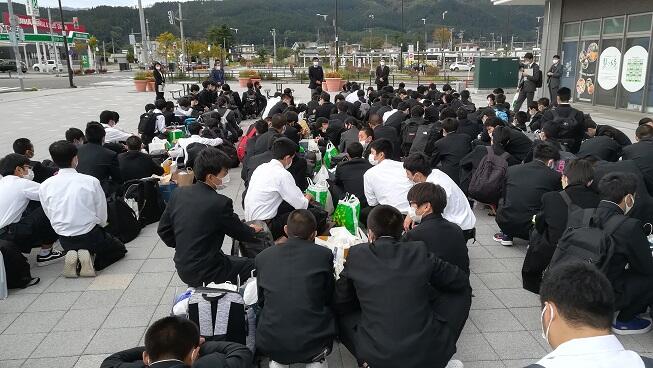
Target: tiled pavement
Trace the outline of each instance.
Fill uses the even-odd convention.
[[[126,258],[100,272],[92,279],[66,279],[61,276],[62,263],[32,269],[33,275],[41,277],[40,285],[22,290],[12,290],[8,298],[0,303],[0,367],[83,367],[96,368],[107,355],[118,350],[141,344],[145,330],[151,322],[169,313],[173,295],[185,287],[175,274],[172,260],[173,250],[166,247],[156,235],[156,224],[144,229],[139,237],[127,245],[129,251]],[[492,241],[492,235],[498,230],[494,221],[483,209],[476,209],[478,242],[469,244],[471,280],[475,295],[469,318],[459,342],[456,357],[464,362],[466,367],[521,367],[534,362],[548,351],[547,343],[540,335],[540,311],[538,297],[522,289],[520,272],[525,250],[525,241],[518,242],[512,247],[503,247]],[[69,91],[43,91],[30,96],[5,94],[0,103],[4,113],[3,134],[0,138],[0,153],[8,153],[11,141],[20,136],[31,136],[35,140],[38,158],[46,158],[48,143],[62,136],[68,126],[83,127],[84,123],[98,115],[105,106],[119,111],[124,129],[134,129],[142,107],[152,96],[132,93],[130,87],[118,86]],[[653,334],[620,338],[626,347],[648,355],[653,355]],[[328,359],[331,367],[356,367],[355,362],[346,349],[337,347]],[[241,184],[234,180],[225,190],[225,194],[233,198],[239,214]],[[25,116],[25,105],[39,102],[39,106]],[[225,240],[226,251],[231,241]],[[34,264],[34,252],[29,260]]]

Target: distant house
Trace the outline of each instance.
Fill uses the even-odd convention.
[[[256,48],[254,44],[244,44],[242,45],[238,45],[233,47],[234,53],[236,57],[236,58],[240,58],[244,59],[249,60],[255,59],[257,57]]]

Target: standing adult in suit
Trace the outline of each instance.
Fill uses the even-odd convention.
[[[322,66],[319,63],[319,58],[314,56],[313,61],[313,65],[308,68],[308,74],[310,82],[309,83],[309,88],[311,91],[311,95],[315,94],[317,88],[322,86],[322,82],[324,81],[324,74]]]
[[[432,167],[439,167],[445,173],[458,185],[460,185],[460,161],[472,150],[471,143],[472,138],[466,134],[457,132],[459,125],[457,120],[453,118],[446,118],[442,124],[442,130],[444,137],[434,143],[433,150],[430,154],[432,159],[431,164]]]
[[[557,97],[557,92],[560,86],[560,79],[562,75],[563,71],[563,67],[560,61],[560,55],[554,55],[552,60],[552,64],[547,73],[547,83],[550,95],[550,99],[553,103],[553,105],[557,105],[556,99]]]
[[[165,99],[164,94],[165,84],[166,80],[164,72],[163,72],[161,63],[157,62],[154,65],[153,76],[155,80],[155,90],[156,96],[155,100],[160,99]]]
[[[359,200],[361,204],[361,208],[367,207],[367,201],[365,196],[363,175],[368,170],[373,167],[368,160],[363,158],[364,149],[360,142],[352,142],[345,148],[350,160],[342,162],[337,166],[335,174],[335,184],[334,188],[341,192],[335,195],[340,199],[347,193],[355,195]]]
[[[225,255],[221,249],[225,235],[244,242],[258,242],[254,233],[262,229],[254,225],[248,226],[241,222],[234,212],[232,200],[218,192],[228,180],[228,157],[215,147],[208,147],[199,152],[194,162],[194,172],[198,182],[188,187],[178,188],[161,217],[157,231],[159,236],[168,247],[175,248],[174,260],[177,272],[181,280],[190,286],[197,287],[211,282],[220,283],[228,281],[236,283],[238,275],[242,282],[249,278],[254,267],[254,261],[250,259]]]
[[[127,139],[126,144],[128,148],[128,151],[118,155],[118,158],[121,175],[124,181],[151,177],[153,175],[162,175],[164,172],[163,167],[155,163],[149,155],[141,152],[142,146],[142,140],[137,136],[132,136]]]
[[[107,196],[115,192],[122,185],[123,181],[116,152],[103,147],[105,132],[104,128],[99,122],[89,122],[86,127],[85,134],[88,142],[78,148],[78,159],[77,172],[92,176],[98,179],[104,191]]]
[[[390,70],[388,66],[385,65],[385,60],[381,59],[379,66],[377,66],[375,74],[376,75],[375,82],[379,91],[384,87],[389,85],[389,83],[388,79],[390,74]]]
[[[523,66],[524,70],[520,73],[519,92],[518,99],[516,100],[514,110],[519,111],[524,101],[527,100],[527,105],[533,101],[535,92],[537,89],[537,85],[541,83],[541,72],[538,64],[534,62],[533,54],[529,52],[524,55],[524,62]]]
[[[469,276],[459,268],[430,254],[423,242],[399,242],[403,229],[403,216],[397,209],[388,205],[379,205],[370,212],[367,223],[369,244],[361,244],[350,248],[347,260],[336,284],[334,308],[340,316],[340,340],[356,358],[359,365],[381,368],[402,367],[445,367],[455,352],[455,332],[447,317],[460,312],[449,307],[446,303],[437,303],[444,308],[434,309],[432,298],[434,291],[442,296],[469,291]]]

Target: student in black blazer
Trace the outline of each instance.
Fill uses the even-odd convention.
[[[155,85],[156,99],[165,99],[164,94],[164,88],[166,80],[165,78],[165,74],[162,69],[162,65],[157,61],[154,65],[153,76],[155,80]]]
[[[340,199],[347,193],[355,195],[359,200],[362,208],[367,207],[367,201],[365,197],[363,177],[364,173],[372,167],[368,160],[362,157],[364,150],[362,145],[358,142],[352,142],[347,147],[347,154],[350,160],[341,162],[336,168],[335,177],[335,186],[339,192],[335,195]]]
[[[389,83],[388,78],[389,80],[390,71],[389,67],[385,65],[385,61],[381,59],[379,66],[377,66],[375,73],[375,82],[377,86],[377,90],[380,90],[384,88],[382,87],[388,86]]]
[[[142,140],[137,136],[132,136],[127,139],[126,144],[128,148],[128,152],[122,153],[118,155],[118,159],[121,173],[123,180],[126,181],[150,177],[153,175],[162,175],[164,171],[162,166],[156,164],[148,154],[141,152],[142,146]]]
[[[359,132],[359,123],[354,117],[349,117],[345,122],[344,128],[347,129],[341,133],[340,138],[340,143],[338,147],[339,152],[345,152],[350,143],[359,142],[358,136]]]
[[[107,196],[113,193],[119,189],[123,182],[118,161],[117,154],[113,151],[102,146],[105,135],[105,131],[103,126],[97,122],[88,122],[85,133],[88,142],[78,148],[78,164],[76,170],[80,173],[90,175],[98,179]]]
[[[641,172],[644,178],[648,192],[653,194],[653,127],[647,124],[642,124],[636,130],[636,143],[623,148],[623,160],[632,160]]]
[[[254,267],[254,262],[250,259],[225,255],[221,249],[225,235],[244,242],[258,242],[254,232],[262,230],[254,225],[248,226],[241,222],[234,212],[232,200],[216,191],[220,189],[228,173],[228,157],[215,147],[209,147],[202,150],[194,160],[194,172],[198,183],[177,189],[161,217],[157,232],[167,246],[175,249],[174,259],[177,272],[182,281],[193,287],[212,282],[221,283],[228,281],[235,283],[239,275],[241,282],[249,278]]]
[[[447,303],[436,303],[445,307],[438,311],[431,302],[434,288],[440,297],[470,290],[469,276],[459,268],[429,254],[423,242],[399,242],[403,229],[403,217],[396,208],[381,204],[370,212],[367,223],[369,244],[360,244],[350,248],[347,260],[336,284],[334,307],[340,318],[340,340],[356,358],[360,366],[365,363],[374,368],[419,367],[445,367],[456,350],[455,332],[445,315],[460,312],[446,309]]]
[[[622,154],[622,148],[612,137],[606,136],[596,136],[585,140],[582,144],[576,156],[581,158],[589,156],[593,156],[605,161],[614,162],[618,161]]]
[[[393,153],[392,160],[399,160],[401,153],[401,143],[397,131],[393,127],[387,126],[382,125],[382,119],[380,115],[375,114],[370,116],[369,120],[369,124],[373,131],[374,136],[374,140],[383,139],[387,139],[392,143],[393,149]]]
[[[284,229],[288,237],[286,242],[266,249],[256,256],[255,262],[257,271],[258,304],[261,308],[256,333],[256,349],[275,362],[287,365],[297,363],[310,363],[324,360],[331,349],[333,340],[336,334],[336,324],[331,308],[334,286],[333,253],[328,248],[315,244],[314,240],[317,234],[316,219],[310,211],[301,209],[290,213],[287,224]]]
[[[443,138],[435,142],[433,146],[433,150],[430,154],[432,159],[431,164],[432,167],[439,167],[445,173],[458,185],[460,185],[460,161],[472,150],[471,143],[472,138],[464,133],[457,133],[458,127],[458,121],[453,118],[446,118],[442,123]]]

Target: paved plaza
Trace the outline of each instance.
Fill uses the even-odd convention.
[[[172,258],[174,250],[166,247],[156,234],[156,223],[143,229],[138,238],[127,244],[128,253],[124,259],[102,271],[94,278],[66,279],[61,274],[63,263],[32,268],[33,275],[41,278],[39,285],[22,290],[11,290],[8,298],[0,303],[0,368],[13,367],[97,368],[107,355],[116,351],[142,344],[145,330],[154,321],[170,313],[173,296],[186,288],[176,275]],[[472,310],[460,340],[455,358],[462,360],[467,368],[522,367],[535,362],[549,351],[547,343],[540,335],[540,304],[537,296],[521,288],[521,267],[526,249],[526,241],[517,241],[513,247],[502,247],[492,240],[492,236],[499,228],[483,208],[476,208],[478,242],[469,245],[471,282],[474,292]],[[97,120],[101,111],[106,109],[118,111],[121,115],[119,126],[128,131],[135,131],[143,106],[154,98],[154,93],[135,93],[131,79],[126,78],[97,83],[85,88],[0,94],[1,125],[0,154],[9,154],[13,140],[20,137],[29,137],[35,143],[36,159],[48,159],[47,148],[51,142],[63,138],[66,129],[73,126],[83,129],[87,121]],[[634,137],[634,123],[643,115],[605,110],[591,109],[597,123],[608,123],[623,129],[629,136]],[[619,337],[626,347],[649,356],[653,355],[653,333],[643,335]],[[356,367],[355,361],[345,348],[337,345],[328,360],[331,367]],[[223,192],[234,200],[237,213],[242,217],[241,201],[242,181],[234,179]],[[308,100],[308,91],[305,85],[288,85],[295,90],[296,102]],[[479,105],[484,104],[484,97],[472,96]],[[224,251],[229,251],[231,240],[225,239]],[[34,266],[36,252],[29,259]]]

